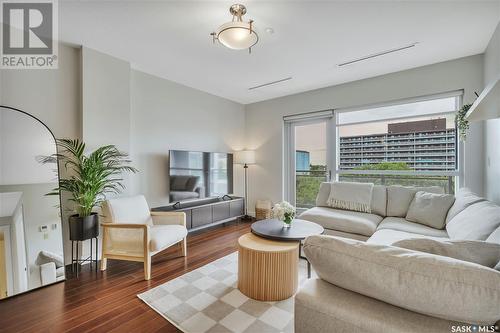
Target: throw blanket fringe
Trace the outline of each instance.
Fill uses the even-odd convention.
[[[331,185],[331,191],[327,203],[330,207],[347,210],[362,212],[371,213],[371,203],[373,184],[369,183],[341,182],[333,182]]]
[[[329,206],[345,210],[364,212],[371,213],[371,206],[363,203],[348,201],[337,199],[330,198],[327,202]]]

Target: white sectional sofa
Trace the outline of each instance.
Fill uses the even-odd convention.
[[[371,214],[331,208],[327,204],[331,183],[322,183],[317,199],[317,206],[302,213],[299,218],[315,222],[323,226],[327,235],[338,237],[316,236],[306,239],[304,251],[320,278],[309,280],[298,292],[295,299],[295,332],[450,332],[458,325],[481,324],[492,331],[496,321],[500,319],[500,272],[492,268],[443,256],[400,248],[393,244],[399,241],[420,238],[434,240],[456,242],[460,240],[477,241],[500,244],[500,207],[464,189],[459,190],[451,207],[447,212],[444,227],[439,229],[405,219],[409,206],[418,191],[441,193],[439,187],[415,188],[396,186],[374,186],[372,191]],[[500,269],[500,262],[496,268]]]

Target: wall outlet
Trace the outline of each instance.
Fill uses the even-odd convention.
[[[52,230],[56,230],[57,228],[57,223],[53,223],[51,226]]]

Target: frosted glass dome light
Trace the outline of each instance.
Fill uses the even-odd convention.
[[[230,12],[233,16],[233,20],[220,26],[216,32],[211,33],[214,43],[216,39],[222,44],[230,49],[239,50],[248,49],[251,53],[251,47],[255,45],[258,41],[258,36],[253,27],[253,21],[243,22],[242,17],[246,12],[245,6],[238,4],[230,6]]]

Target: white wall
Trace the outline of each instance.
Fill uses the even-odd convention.
[[[330,87],[275,99],[252,104],[246,106],[246,127],[248,148],[256,150],[257,165],[250,167],[249,209],[253,209],[256,199],[269,199],[276,202],[282,199],[283,176],[282,168],[283,144],[282,134],[283,126],[282,116],[287,115],[336,108],[350,107],[376,103],[461,89],[465,90],[464,103],[472,102],[474,98],[473,91],[480,91],[483,84],[482,71],[482,55],[468,57],[381,76]],[[483,159],[482,140],[482,123],[473,124],[466,144],[465,169],[465,185],[479,193],[483,193],[482,164]]]
[[[23,184],[44,183],[55,180],[57,175],[54,171],[54,164],[40,164],[36,157],[41,156],[49,156],[56,153],[56,147],[54,139],[48,130],[36,120],[19,112],[4,108],[0,108],[0,185],[13,184]]]
[[[81,73],[82,85],[82,138],[89,152],[99,147],[112,144],[125,153],[130,153],[130,142],[131,138],[130,127],[130,64],[126,61],[108,55],[86,47],[82,47],[82,69]],[[122,195],[130,194],[130,183],[128,174],[123,174],[125,188]]]
[[[245,118],[243,105],[190,88],[141,72],[133,70],[131,76],[131,120],[132,156],[135,166],[139,169],[139,173],[133,177],[133,193],[143,193],[152,207],[168,203],[168,153],[169,149],[226,152],[244,148]],[[242,175],[241,168],[235,167],[235,193],[241,193],[241,181]]]
[[[500,119],[493,119],[485,122],[484,140],[485,160],[484,173],[485,175],[484,180],[485,196],[496,203],[500,204]],[[484,86],[488,85],[494,78],[498,78],[500,74],[500,24],[499,22],[484,55]]]
[[[66,137],[73,138],[80,137],[80,49],[63,44],[59,44],[59,68],[55,70],[23,69],[24,70],[0,69],[0,100],[2,104],[20,109],[38,118],[50,128],[56,137]]]
[[[88,149],[92,150],[106,144],[114,144],[121,150],[129,152],[130,144],[130,63],[82,46],[82,135]]]

